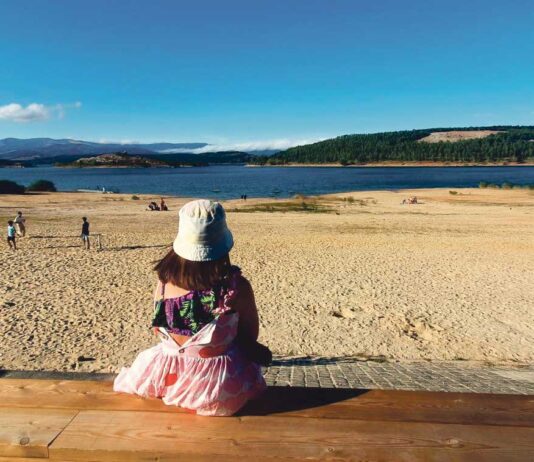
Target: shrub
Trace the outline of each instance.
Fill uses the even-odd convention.
[[[350,197],[346,197],[346,201],[351,204],[354,203],[355,200],[354,199],[352,196],[348,196]]]
[[[140,198],[136,195],[132,195],[131,198],[131,200],[140,200]]]
[[[488,187],[488,183],[484,181],[481,181],[479,184],[479,188],[486,188]]]
[[[36,180],[27,187],[27,191],[49,192],[56,192],[57,190],[53,182],[46,180]]]
[[[449,194],[453,195],[457,195],[458,193],[457,191],[451,190],[450,189]]]
[[[507,182],[506,182],[502,184],[501,188],[504,189],[512,189],[512,184],[511,184]]]
[[[24,186],[20,185],[15,182],[8,180],[0,180],[0,194],[24,194],[25,190]]]

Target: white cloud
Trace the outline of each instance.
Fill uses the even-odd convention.
[[[0,107],[0,119],[18,122],[25,122],[43,120],[47,120],[50,116],[50,112],[48,108],[42,104],[32,103],[25,107],[17,103],[12,103]]]
[[[97,143],[104,144],[121,144],[119,145],[144,144],[136,140],[130,139],[115,140],[106,138],[101,138],[97,141]]]
[[[186,152],[198,154],[209,152],[224,151],[241,151],[246,152],[268,150],[284,150],[295,146],[308,144],[317,142],[322,140],[323,138],[319,139],[306,139],[298,140],[280,139],[245,142],[209,144],[205,147],[194,149],[172,149],[160,151],[166,153],[175,153]]]
[[[44,121],[53,118],[63,118],[65,114],[65,110],[71,108],[80,108],[83,104],[80,102],[76,102],[72,104],[59,104],[51,106],[47,106],[43,104],[35,103],[28,104],[26,107],[18,103],[11,103],[6,105],[0,106],[0,120],[4,120],[21,123],[37,121]]]

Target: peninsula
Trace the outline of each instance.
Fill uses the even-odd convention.
[[[59,167],[76,167],[80,168],[89,167],[105,167],[109,168],[118,167],[137,167],[141,168],[158,167],[175,167],[179,164],[166,162],[159,159],[130,155],[124,152],[119,152],[117,153],[106,153],[97,156],[80,158],[72,162],[64,163],[56,163],[55,165]]]

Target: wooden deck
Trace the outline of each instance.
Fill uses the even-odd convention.
[[[371,461],[534,461],[534,396],[336,389],[290,388],[271,387],[261,399],[249,405],[239,416],[228,418],[202,418],[165,405],[158,400],[150,400],[112,393],[111,382],[8,379],[0,379],[0,461],[38,462],[39,458],[64,461],[205,461],[214,462],[231,460],[240,461],[354,460]]]

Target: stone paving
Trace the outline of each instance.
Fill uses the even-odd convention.
[[[424,390],[431,391],[488,393],[509,394],[525,394],[534,395],[534,365],[518,367],[481,365],[464,362],[424,362],[402,363],[375,361],[363,361],[346,358],[275,358],[272,365],[264,371],[267,384],[273,386],[291,386],[333,388],[378,389]],[[45,378],[65,380],[73,379],[84,380],[113,380],[114,374],[85,373],[80,372],[13,371],[0,370],[0,378]]]
[[[424,390],[433,391],[513,394],[534,394],[534,365],[523,367],[477,365],[458,361],[454,362],[422,362],[404,363],[351,360],[347,358],[276,358],[265,374],[268,385],[285,386],[298,386],[336,388],[379,389]]]

